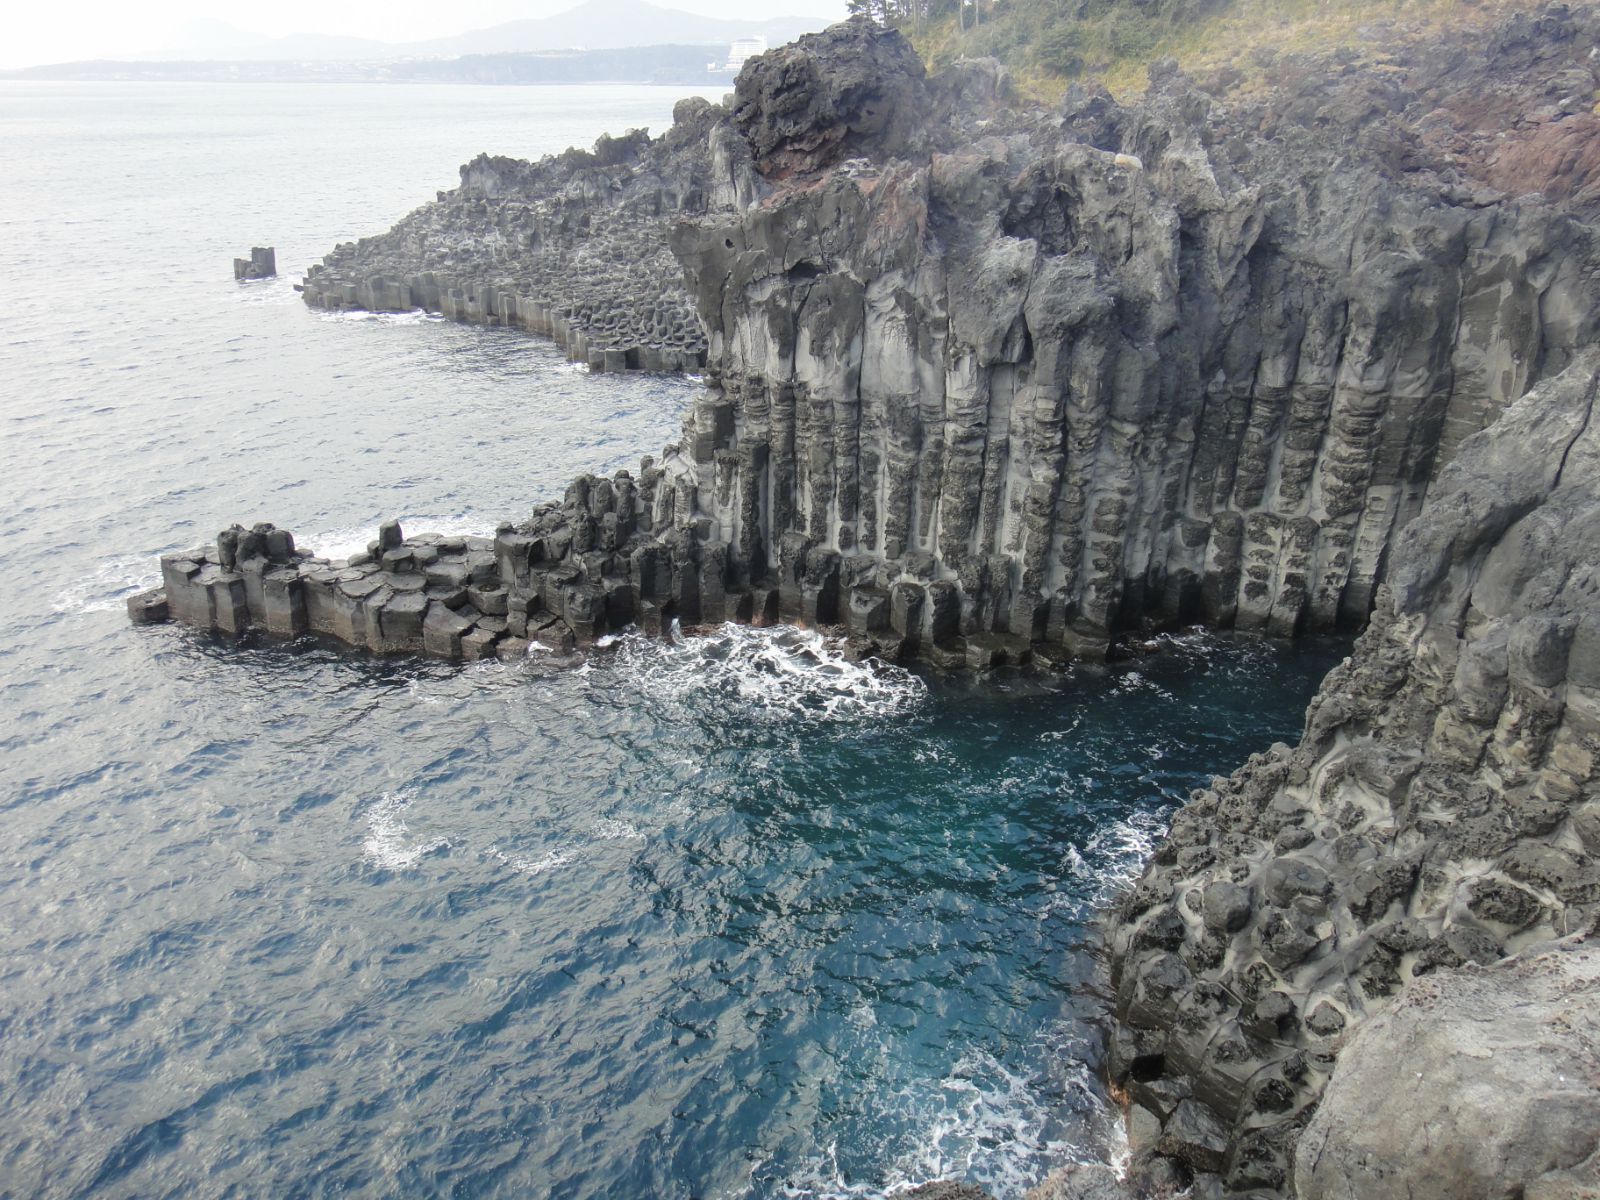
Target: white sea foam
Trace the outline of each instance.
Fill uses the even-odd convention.
[[[1071,721],[1064,727],[1057,729],[1045,731],[1039,735],[1039,741],[1049,743],[1063,743],[1073,741],[1084,720],[1081,715],[1072,717]]]
[[[1099,1099],[1084,1061],[1085,1048],[1059,1030],[1042,1037],[1032,1056],[1043,1066],[1027,1074],[1001,1063],[988,1051],[969,1050],[943,1080],[887,1091],[881,1103],[902,1127],[917,1131],[880,1147],[886,1177],[880,1182],[854,1181],[839,1160],[838,1143],[830,1143],[788,1177],[780,1193],[795,1200],[841,1200],[901,1194],[929,1181],[962,1178],[982,1185],[1001,1200],[1017,1200],[1052,1169],[1072,1160],[1109,1161],[1117,1151],[1115,1115]]]
[[[344,559],[367,550],[368,545],[376,539],[379,521],[368,524],[344,526],[297,538],[299,548],[331,560]],[[402,524],[411,527],[407,532],[439,534],[446,537],[493,536],[494,522],[468,513],[451,517],[401,517]]]
[[[600,840],[644,840],[644,836],[636,826],[630,822],[612,818],[599,818],[593,827],[594,836]]]
[[[530,876],[538,876],[576,861],[576,853],[573,847],[559,846],[536,858],[506,853],[497,846],[490,846],[487,852],[488,856],[518,873]]]
[[[297,304],[301,302],[301,297],[288,282],[280,277],[278,280],[250,281],[238,289],[238,300],[244,304],[267,305],[282,305]]]
[[[446,703],[446,698],[433,690],[434,685],[429,681],[420,677],[413,677],[406,682],[406,692],[412,703],[433,707],[440,706]]]
[[[1087,882],[1082,905],[1085,912],[1104,910],[1136,881],[1168,827],[1170,812],[1166,810],[1148,811],[1142,810],[1095,830],[1081,848],[1070,847],[1063,865],[1066,876]]]
[[[1137,692],[1145,692],[1170,700],[1176,699],[1170,692],[1137,670],[1129,670],[1113,677],[1112,690],[1117,693],[1130,694]]]
[[[652,639],[636,633],[623,636],[617,643],[616,666],[649,701],[676,706],[690,702],[702,710],[710,697],[732,702],[742,716],[769,721],[805,720],[849,721],[907,713],[916,709],[926,697],[926,684],[902,668],[880,663],[854,663],[844,657],[841,644],[816,632],[787,627],[760,629],[729,623],[699,636],[666,640]]]
[[[155,556],[141,555],[120,557],[106,561],[93,571],[77,577],[54,597],[52,608],[58,613],[87,613],[119,610],[129,595],[155,586],[161,582]]]
[[[366,857],[378,866],[388,870],[404,870],[414,867],[423,857],[448,847],[449,839],[439,837],[423,842],[412,842],[409,837],[409,828],[402,815],[414,800],[414,793],[403,790],[384,794],[366,810],[368,834],[363,847]]]
[[[498,843],[476,850],[469,839],[465,842],[442,836],[420,841],[414,839],[404,816],[417,797],[412,788],[384,793],[365,810],[368,833],[362,847],[365,857],[379,867],[393,872],[414,868],[427,856],[449,848],[467,852],[467,856],[491,861],[521,875],[538,876],[577,861],[582,855],[582,847],[576,841],[562,840],[542,853],[522,853],[504,850]],[[643,839],[643,835],[630,823],[612,818],[602,818],[591,828],[595,840]]]
[[[443,316],[420,309],[414,309],[403,312],[372,312],[365,310],[333,311],[320,310],[315,313],[318,319],[326,322],[343,323],[369,322],[386,325],[404,326],[443,321]]]

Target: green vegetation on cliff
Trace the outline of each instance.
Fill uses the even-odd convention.
[[[1505,10],[1528,4],[1493,0],[849,0],[851,12],[865,12],[906,32],[930,68],[939,68],[962,57],[993,56],[1009,66],[1023,94],[1053,101],[1075,80],[1100,80],[1119,98],[1141,91],[1149,63],[1170,55],[1190,74],[1225,72],[1229,85],[1246,87],[1269,78],[1277,54],[1350,48],[1358,59],[1381,61],[1385,48],[1452,27],[1475,24]]]

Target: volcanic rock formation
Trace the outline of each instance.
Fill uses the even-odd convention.
[[[1409,983],[1393,1005],[1361,1027],[1341,1056],[1339,1070],[1301,1144],[1296,1159],[1296,1192],[1304,1200],[1455,1200],[1461,1197],[1523,1194],[1526,1199],[1595,1196],[1600,1170],[1600,1092],[1595,1088],[1594,1067],[1600,1056],[1600,946],[1591,935],[1571,938],[1480,970],[1442,973]]]
[[[228,630],[319,631],[368,648],[473,657],[587,640],[628,623],[790,619],[848,628],[858,652],[976,666],[1107,653],[1122,632],[1194,621],[1279,634],[1367,626],[1354,654],[1319,691],[1299,747],[1278,746],[1194,796],[1109,931],[1117,990],[1112,1082],[1128,1093],[1138,1180],[1206,1195],[1359,1192],[1362,1152],[1317,1106],[1341,1113],[1339,1052],[1409,985],[1539,948],[1588,926],[1600,905],[1600,433],[1594,420],[1600,305],[1595,159],[1582,135],[1598,72],[1596,12],[1555,4],[1366,71],[1288,60],[1278,91],[1246,101],[1159,64],[1139,105],[1075,91],[1057,113],[1014,105],[996,65],[970,62],[930,79],[901,38],[860,18],[751,61],[728,108],[687,101],[663,138],[634,135],[536,164],[477,159],[461,185],[384,236],[340,249],[304,283],[310,304],[437,307],[454,316],[549,329],[592,366],[706,367],[680,441],[635,474],[585,478],[491,540],[411,538],[387,526],[367,554],[336,564],[299,554],[286,533],[262,525],[164,563],[165,594],[134,598],[132,614]],[[1543,1076],[1496,1064],[1507,1105],[1529,1103]],[[1111,1188],[1103,1172],[1081,1172],[1049,1194]],[[1451,1126],[1457,1142],[1488,1134],[1481,1111]],[[1390,1034],[1397,1055],[1417,1042],[1397,1017]],[[1513,989],[1534,976],[1494,967]]]
[[[485,317],[553,328],[598,366],[671,365],[675,347],[647,339],[663,322],[654,299],[649,328],[609,316],[639,282],[616,245],[669,236],[708,338],[707,388],[660,467],[672,499],[641,524],[656,542],[667,528],[689,535],[676,567],[698,575],[701,549],[722,560],[700,595],[788,586],[783,615],[850,624],[879,650],[983,665],[1030,656],[1102,655],[1119,629],[1196,621],[1284,634],[1364,623],[1393,541],[1459,443],[1590,340],[1597,319],[1594,229],[1537,197],[1482,206],[1452,161],[1397,176],[1383,162],[1390,143],[1341,143],[1322,129],[1361,86],[1309,96],[1324,106],[1299,120],[1231,110],[1169,71],[1137,109],[1076,95],[1059,115],[1006,107],[1002,73],[972,64],[930,81],[900,38],[856,21],[762,57],[741,75],[730,113],[688,101],[673,132],[652,143],[637,135],[531,166],[481,158],[463,169],[463,187],[379,239],[339,251],[305,283],[312,302],[465,304]],[[555,310],[529,299],[531,278],[587,280],[597,308]],[[651,598],[695,618],[695,602],[677,582]],[[589,572],[594,581],[637,577],[614,563]],[[392,274],[349,279],[348,270],[375,263]],[[523,532],[550,532],[549,511]]]
[[[599,140],[592,151],[577,149],[534,163],[483,154],[461,168],[461,186],[409,215],[385,235],[338,246],[299,285],[306,303],[319,308],[394,311],[423,308],[460,321],[521,328],[554,338],[572,358],[599,370],[697,370],[703,365],[704,339],[665,239],[669,219],[719,200],[712,131],[721,110],[698,98],[679,102],[672,131],[653,142],[643,129]]]
[[[463,185],[382,237],[339,249],[304,284],[311,303],[430,307],[554,332],[597,367],[697,365],[701,351],[665,263],[670,240],[708,338],[708,387],[661,466],[677,503],[651,515],[723,558],[723,577],[702,594],[791,585],[785,615],[850,624],[888,653],[913,648],[954,663],[1103,653],[1119,629],[1194,621],[1288,634],[1364,623],[1394,539],[1458,444],[1589,341],[1597,318],[1594,228],[1539,197],[1490,204],[1459,145],[1447,155],[1371,133],[1346,141],[1327,132],[1372,102],[1365,76],[1336,89],[1306,80],[1292,100],[1234,111],[1166,68],[1147,102],[1133,109],[1076,94],[1059,115],[1004,106],[1002,73],[972,63],[930,81],[902,39],[858,20],[754,60],[740,78],[730,111],[685,101],[672,133],[651,142],[640,133],[531,165],[481,158],[463,168]],[[1553,46],[1577,62],[1584,41],[1566,10],[1529,30],[1513,21],[1476,73],[1493,73],[1498,53],[1542,78]],[[1460,53],[1419,84],[1413,105],[1434,104],[1466,70]],[[656,598],[694,616],[681,586]]]
[[[1277,746],[1199,792],[1178,812],[1153,864],[1119,908],[1111,940],[1120,1027],[1113,1040],[1113,1078],[1130,1093],[1135,1149],[1170,1156],[1232,1190],[1281,1189],[1289,1180],[1296,1138],[1315,1110],[1344,1041],[1412,980],[1468,964],[1487,964],[1590,927],[1600,913],[1600,426],[1596,411],[1600,352],[1590,351],[1462,445],[1417,519],[1397,538],[1389,580],[1352,657],[1331,673],[1313,700],[1299,747]],[[1451,1137],[1457,1149],[1491,1137],[1506,1113],[1460,1109]],[[1600,1080],[1590,1068],[1573,1085],[1600,1113]],[[1330,1177],[1301,1156],[1302,1177]],[[1501,1060],[1494,1069],[1514,1076],[1523,1068]],[[1315,1195],[1346,1195],[1321,1183]],[[1500,1195],[1482,1188],[1452,1195]]]
[[[234,258],[233,265],[235,279],[242,282],[268,279],[276,276],[275,249],[271,247],[253,247],[249,258]]]

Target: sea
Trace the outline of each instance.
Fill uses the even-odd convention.
[[[727,628],[655,640],[625,633],[584,659],[468,665],[365,657],[325,644],[130,626],[122,601],[158,578],[158,555],[207,541],[228,524],[271,520],[328,555],[350,554],[394,516],[411,532],[485,533],[559,493],[574,474],[630,466],[676,436],[696,379],[587,374],[538,337],[409,315],[321,314],[304,308],[291,284],[335,243],[384,230],[480,152],[534,157],[638,126],[663,131],[682,90],[635,86],[0,83],[0,429],[0,1197],[478,1197],[715,1200],[889,1196],[928,1179],[967,1179],[1013,1200],[1059,1163],[1115,1160],[1123,1145],[1100,1079],[1108,984],[1095,921],[1141,867],[1176,803],[1253,752],[1298,734],[1306,699],[1346,646],[1182,634],[1115,666],[957,678],[851,663],[816,632]],[[230,259],[274,244],[282,277],[240,286]]]

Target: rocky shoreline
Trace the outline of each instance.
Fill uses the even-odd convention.
[[[652,141],[643,130],[600,139],[592,151],[574,149],[536,163],[482,155],[461,168],[461,186],[411,214],[387,234],[338,246],[297,285],[305,302],[316,309],[390,312],[421,309],[464,323],[517,328],[553,339],[572,360],[598,371],[700,371],[705,364],[705,341],[666,240],[669,223],[680,215],[700,208],[717,189],[710,138],[716,109],[701,99],[687,99],[676,105],[672,131]]]
[[[1300,745],[1275,747],[1194,795],[1113,921],[1111,948],[1119,1027],[1112,1044],[1112,1081],[1127,1091],[1134,1153],[1176,1159],[1206,1192],[1292,1191],[1301,1197],[1564,1195],[1555,1179],[1600,1183],[1600,1097],[1593,1074],[1572,1095],[1572,1122],[1547,1125],[1538,1140],[1506,1117],[1521,1104],[1545,1104],[1537,1066],[1496,1059],[1498,1106],[1456,1112],[1453,1153],[1479,1149],[1478,1164],[1441,1177],[1410,1136],[1357,1151],[1349,1118],[1331,1124],[1324,1089],[1356,1089],[1341,1066],[1347,1041],[1393,1005],[1499,988],[1519,970],[1501,962],[1592,930],[1600,910],[1600,788],[1600,422],[1594,421],[1600,353],[1592,352],[1512,406],[1492,427],[1464,443],[1418,518],[1401,535],[1372,619],[1351,657],[1328,676],[1310,707]],[[1571,1024],[1563,1051],[1593,1061],[1600,1025],[1600,943],[1568,950],[1589,980],[1549,1022]],[[1365,1052],[1391,1064],[1407,1058],[1394,1047]],[[1314,1152],[1295,1152],[1309,1123]],[[1378,1076],[1362,1104],[1387,1088]]]
[[[1119,636],[1193,622],[1275,634],[1366,628],[1353,654],[1321,687],[1298,747],[1276,746],[1195,795],[1107,928],[1116,996],[1110,1084],[1125,1102],[1134,1158],[1126,1181],[1093,1167],[1066,1171],[1038,1196],[1578,1196],[1600,1190],[1600,993],[1590,935],[1600,904],[1600,440],[1600,249],[1592,158],[1574,150],[1591,115],[1569,96],[1598,87],[1596,10],[1554,5],[1395,55],[1384,71],[1292,62],[1273,96],[1244,99],[1159,63],[1139,105],[1075,91],[1057,113],[1012,104],[1003,70],[973,62],[931,79],[901,37],[858,19],[751,61],[727,107],[685,101],[666,136],[632,135],[534,164],[479,158],[461,184],[381,237],[338,249],[303,285],[310,305],[437,308],[450,316],[545,330],[597,369],[706,369],[680,441],[633,473],[587,478],[490,539],[406,538],[395,524],[349,562],[310,558],[272,526],[224,531],[216,545],[163,560],[163,588],[129,602],[134,620],[174,619],[225,632],[321,633],[369,650],[472,659],[584,644],[615,628],[732,620],[843,626],[858,654],[973,667],[1107,655]],[[1518,1014],[1461,1059],[1418,1023],[1469,1020],[1474,1004]],[[1396,1110],[1373,1104],[1390,1062],[1454,1082]],[[1424,1155],[1409,1114],[1483,1093],[1428,1129]],[[1553,1046],[1573,1064],[1554,1101],[1545,1065]]]

